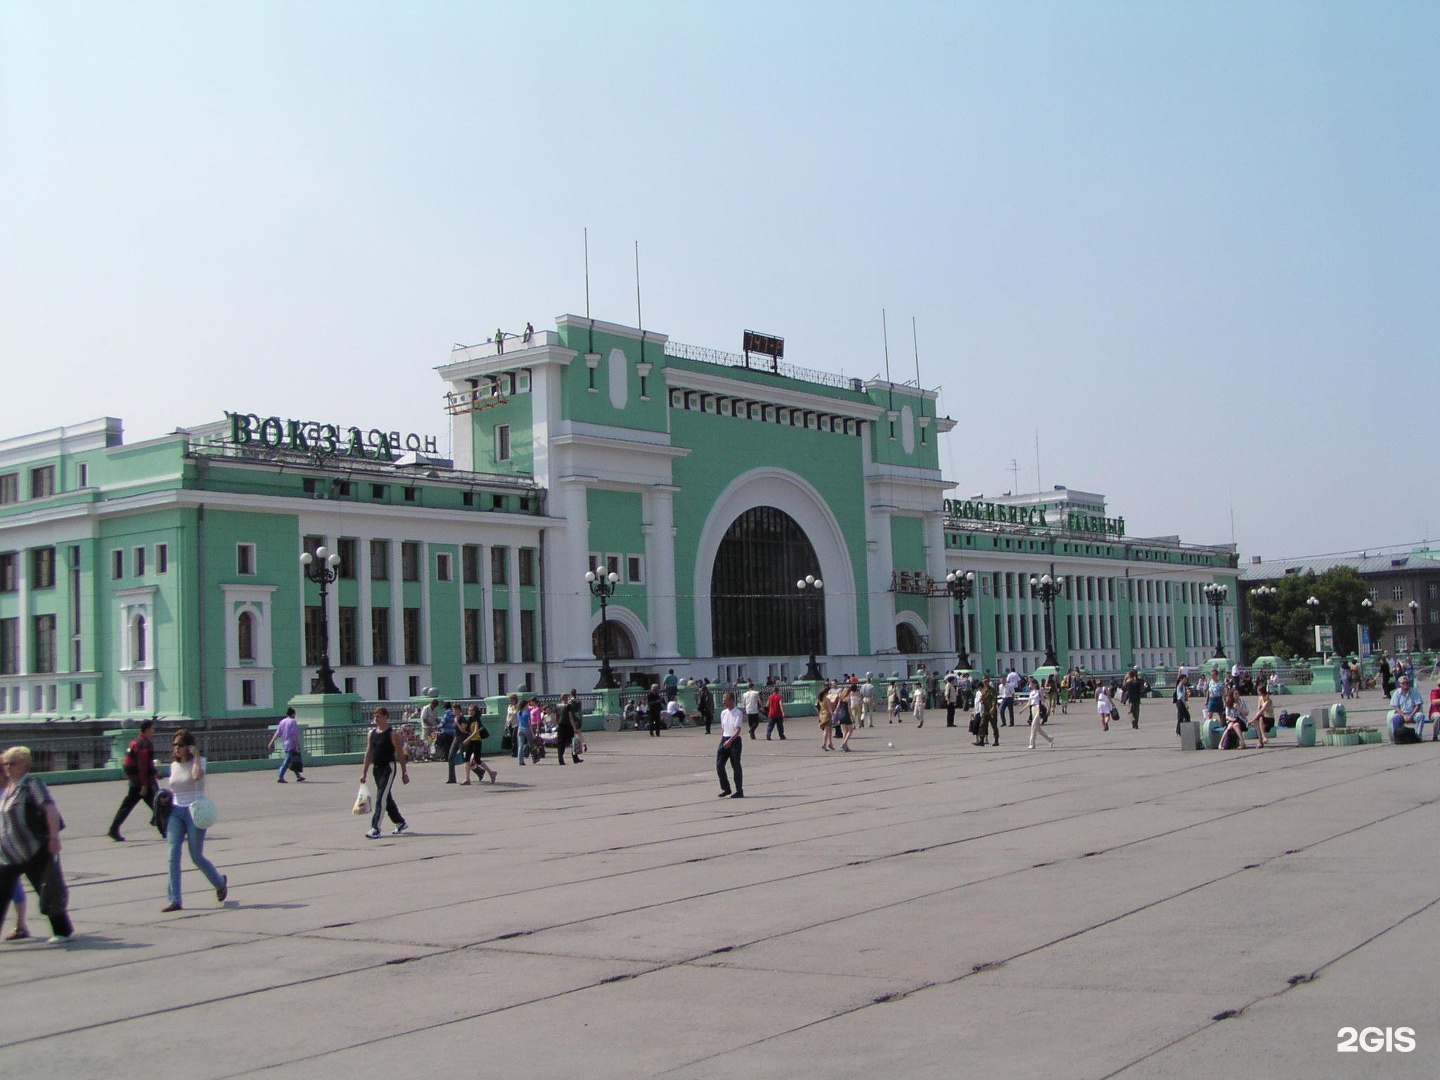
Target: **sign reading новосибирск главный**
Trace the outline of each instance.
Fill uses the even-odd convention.
[[[1112,518],[1073,511],[1066,513],[1063,525],[1052,525],[1047,518],[1046,507],[1014,506],[976,500],[944,500],[944,510],[947,515],[959,519],[1019,525],[1035,528],[1062,528],[1067,531],[1119,536],[1125,536],[1125,522],[1123,517]]]
[[[416,433],[385,432],[375,428],[365,430],[309,420],[283,419],[277,416],[261,417],[256,414],[226,412],[230,425],[230,440],[231,445],[367,458],[389,461],[402,451],[437,453],[437,439],[433,436],[422,436]]]

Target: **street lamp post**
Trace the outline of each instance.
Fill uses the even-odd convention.
[[[1268,612],[1262,609],[1262,604],[1268,606],[1269,602],[1277,595],[1278,590],[1274,586],[1262,585],[1251,590],[1251,596],[1257,615],[1263,618],[1265,630],[1261,637],[1266,649],[1267,655],[1273,647],[1270,637],[1270,616]]]
[[[601,610],[601,659],[600,676],[595,688],[600,689],[612,690],[617,688],[617,682],[610,664],[610,640],[608,632],[608,618],[607,609],[608,601],[615,592],[620,577],[617,573],[599,574],[589,570],[585,575],[585,580],[592,595],[599,599]]]
[[[1321,603],[1319,599],[1313,595],[1306,599],[1306,604],[1311,613],[1312,621],[1312,626],[1318,626],[1321,617],[1320,610]],[[1320,652],[1318,638],[1317,639],[1317,652]],[[1322,653],[1322,660],[1325,658]]]
[[[1228,585],[1212,582],[1204,587],[1203,591],[1207,602],[1213,606],[1215,614],[1216,628],[1216,650],[1213,658],[1220,659],[1226,658],[1223,646],[1223,626],[1220,612],[1228,596]]]
[[[1032,576],[1029,581],[1033,594],[1041,600],[1043,607],[1043,619],[1046,641],[1045,650],[1045,665],[1058,668],[1058,660],[1054,645],[1054,634],[1053,611],[1055,600],[1063,586],[1064,578],[1055,576],[1050,573],[1045,573],[1037,577]]]
[[[1414,635],[1410,651],[1412,655],[1420,650],[1419,610],[1421,605],[1413,599],[1409,602],[1408,607],[1411,613]]]
[[[953,599],[958,602],[960,609],[958,651],[957,649],[957,669],[968,670],[971,666],[966,641],[965,599],[972,594],[976,577],[973,571],[954,571],[947,574],[945,580],[947,590]]]
[[[336,685],[329,659],[328,586],[338,579],[342,560],[338,553],[329,553],[324,545],[318,547],[313,555],[308,551],[301,554],[300,561],[306,578],[319,586],[321,642],[321,663],[316,672],[322,694],[337,694],[341,692]]]
[[[818,668],[817,655],[819,644],[819,619],[811,617],[812,629],[810,637],[810,648],[808,664],[802,677],[803,681],[821,682],[822,676]],[[813,575],[807,575],[802,579],[797,581],[796,587],[802,597],[813,596],[818,600],[823,589],[823,581]],[[816,604],[809,604],[809,611],[814,611]],[[823,605],[819,609],[823,614]]]

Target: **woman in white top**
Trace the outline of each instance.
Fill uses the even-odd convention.
[[[196,826],[191,818],[190,808],[199,797],[205,794],[205,759],[199,755],[194,734],[180,728],[173,736],[173,754],[170,771],[170,788],[174,799],[166,830],[169,854],[168,905],[162,909],[162,914],[182,910],[180,882],[182,845],[187,843],[192,864],[202,872],[216,891],[217,900],[223,904],[228,894],[227,880],[203,854],[206,830]]]
[[[1035,749],[1037,735],[1046,739],[1053,749],[1056,740],[1041,726],[1050,713],[1044,702],[1044,692],[1037,678],[1032,677],[1029,681],[1028,701],[1030,712],[1030,726],[1029,749]]]
[[[1098,683],[1096,689],[1097,710],[1102,724],[1102,730],[1108,731],[1110,720],[1114,711],[1114,707],[1110,697],[1108,687],[1102,683]]]

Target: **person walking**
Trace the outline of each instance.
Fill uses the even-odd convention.
[[[1122,698],[1128,706],[1133,729],[1138,729],[1140,713],[1141,701],[1147,689],[1145,681],[1140,675],[1137,668],[1131,668],[1122,687]]]
[[[1061,694],[1058,676],[1053,673],[1048,676],[1045,685],[1045,692],[1047,709],[1049,716],[1054,716],[1061,704]],[[1042,723],[1049,722],[1047,717]]]
[[[1052,748],[1055,746],[1055,740],[1042,726],[1048,718],[1049,712],[1044,700],[1044,693],[1037,678],[1031,677],[1029,681],[1028,703],[1030,714],[1030,724],[1029,749],[1037,749],[1036,736],[1045,738]]]
[[[277,782],[286,783],[285,775],[286,771],[294,771],[297,782],[303,782],[307,779],[303,774],[303,761],[301,753],[300,732],[295,709],[291,706],[278,724],[275,732],[270,739],[267,749],[273,749],[278,740],[284,755],[277,773]]]
[[[875,689],[871,673],[866,672],[864,681],[861,685],[861,695],[862,699],[860,721],[860,726],[874,727],[874,720],[873,715],[875,695]]]
[[[569,698],[566,694],[562,699],[556,718],[556,744],[558,764],[563,766],[565,762],[565,754],[573,743],[575,733]]]
[[[849,744],[854,730],[857,707],[855,699],[858,695],[853,693],[850,684],[844,683],[837,689],[832,716],[834,727],[841,737],[840,751],[851,752]],[[832,735],[832,749],[834,744]]]
[[[28,879],[40,898],[40,910],[49,920],[52,932],[50,943],[59,944],[70,939],[75,931],[67,910],[68,893],[59,864],[61,849],[59,811],[47,787],[39,777],[29,774],[33,756],[26,746],[8,748],[0,757],[4,775],[0,793],[0,926],[4,921],[7,910],[22,876]],[[17,920],[17,933],[11,935],[11,941],[29,935],[22,918]]]
[[[1101,681],[1096,687],[1096,693],[1097,710],[1102,726],[1102,731],[1108,731],[1115,709],[1110,697],[1110,689]]]
[[[779,686],[775,685],[772,689],[766,704],[767,724],[765,737],[767,741],[771,740],[772,735],[778,728],[779,740],[785,741],[784,725],[785,715],[784,705]]]
[[[833,710],[829,683],[824,683],[817,695],[815,706],[822,737],[821,749],[826,751],[833,750]]]
[[[376,794],[370,829],[365,835],[369,840],[381,837],[379,826],[382,814],[386,814],[394,825],[393,835],[399,835],[409,828],[392,796],[397,770],[402,783],[408,785],[408,758],[399,732],[390,726],[388,710],[383,706],[376,709],[373,715],[374,726],[368,734],[360,781],[363,786],[373,768],[376,787]]]
[[[457,726],[457,713],[453,702],[446,702],[435,739],[435,755],[449,764],[447,783],[456,783],[453,751],[455,745]]]
[[[136,805],[142,800],[153,810],[155,794],[158,788],[158,777],[154,762],[154,749],[152,740],[154,719],[146,719],[141,721],[137,738],[131,741],[122,759],[122,767],[128,783],[127,791],[113,819],[107,834],[114,841],[125,841],[124,836],[120,834],[120,828]]]
[[[173,801],[165,832],[168,848],[168,903],[161,913],[168,913],[182,910],[181,877],[181,848],[187,847],[191,862],[204,875],[216,892],[217,902],[223,904],[228,896],[228,881],[204,854],[205,829],[198,826],[191,816],[191,808],[205,793],[206,759],[199,753],[195,736],[185,728],[174,732],[169,780]]]
[[[472,705],[465,719],[465,729],[460,750],[461,759],[464,763],[466,776],[464,784],[470,784],[470,773],[478,775],[482,781],[487,773],[493,786],[497,781],[497,771],[488,765],[483,759],[483,741],[490,736],[484,724],[478,706]]]
[[[516,757],[521,766],[526,765],[532,750],[534,724],[537,720],[532,714],[529,702],[519,702],[517,695],[512,695],[511,700],[516,703],[515,728],[514,738]]]
[[[761,698],[752,681],[748,683],[748,688],[743,694],[741,699],[749,730],[749,736],[752,740],[756,738],[756,732],[761,721]]]
[[[1176,736],[1180,734],[1180,725],[1187,722],[1191,722],[1191,716],[1187,704],[1190,692],[1188,676],[1181,674],[1178,678],[1173,697],[1176,713]]]
[[[1003,679],[998,690],[999,714],[999,726],[1015,726],[1014,712],[1015,698],[1019,684],[1019,677],[1012,666]],[[1008,714],[1008,725],[1006,719]]]
[[[926,703],[926,691],[922,680],[916,682],[911,693],[911,707],[919,728],[923,728]]]
[[[946,677],[944,683],[944,697],[946,712],[946,728],[955,728],[955,716],[959,694],[958,682],[955,672],[950,672]]]
[[[716,758],[716,769],[720,785],[719,797],[744,798],[743,775],[741,756],[743,748],[742,728],[746,720],[746,714],[736,707],[733,693],[727,692],[723,699],[723,707],[720,718],[721,733]],[[733,791],[726,770],[727,762],[733,774],[734,780]]]
[[[977,694],[981,716],[977,745],[983,747],[987,744],[987,724],[993,737],[993,745],[998,746],[998,733],[999,721],[997,689],[988,676],[983,681],[981,687]]]
[[[701,681],[697,696],[697,710],[705,728],[705,734],[710,736],[714,718],[714,699],[707,677]]]
[[[582,763],[583,759],[580,755],[588,751],[583,735],[584,707],[577,690],[572,688],[569,694],[568,706],[573,734],[573,741],[571,747],[572,763]]]
[[[664,703],[661,696],[661,686],[653,683],[647,695],[646,702],[649,734],[653,737],[659,737],[661,730],[661,718]]]

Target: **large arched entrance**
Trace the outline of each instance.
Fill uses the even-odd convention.
[[[711,578],[711,627],[714,656],[798,655],[812,651],[825,653],[824,593],[797,589],[796,582],[808,576],[820,577],[820,563],[806,533],[792,517],[773,506],[755,506],[739,515],[727,529],[716,553]]]
[[[636,655],[634,643],[628,631],[612,618],[604,623],[596,626],[592,633],[592,650],[595,658],[600,659],[606,655],[613,661],[634,659]],[[608,651],[604,648],[608,630]]]

